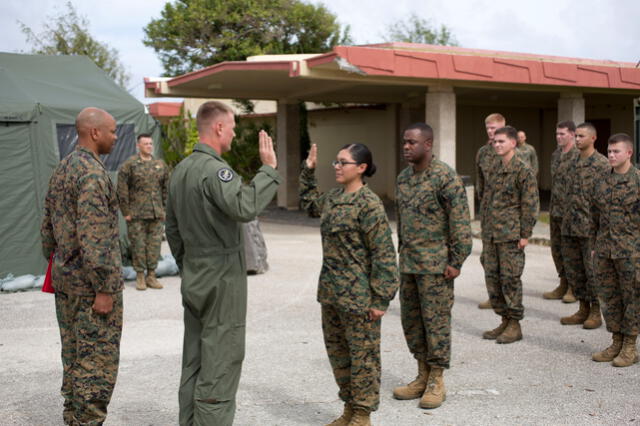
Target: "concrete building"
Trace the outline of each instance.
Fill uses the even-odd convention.
[[[361,46],[338,46],[328,53],[313,55],[270,55],[254,57],[242,62],[226,62],[170,79],[145,79],[145,89],[147,97],[159,97],[256,99],[276,101],[278,168],[287,181],[278,194],[278,205],[287,208],[298,208],[297,179],[302,157],[299,145],[299,101],[312,102],[325,106],[310,110],[308,124],[311,141],[319,145],[319,163],[327,167],[318,171],[321,189],[333,186],[333,172],[329,165],[340,146],[352,142],[363,142],[371,147],[379,171],[369,184],[381,196],[392,199],[395,177],[403,166],[401,159],[401,129],[414,121],[426,121],[435,129],[435,154],[463,175],[473,176],[475,152],[486,142],[484,118],[493,111],[502,113],[510,125],[527,132],[529,142],[536,148],[540,161],[539,187],[544,191],[550,187],[549,160],[555,146],[555,125],[559,120],[591,121],[599,132],[598,150],[606,151],[606,141],[611,133],[624,132],[638,137],[636,100],[640,95],[640,69],[629,63],[403,43]]]

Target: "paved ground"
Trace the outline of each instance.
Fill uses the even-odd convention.
[[[398,301],[393,302],[383,322],[382,357],[383,367],[381,408],[372,418],[375,425],[476,425],[637,424],[640,420],[640,364],[623,370],[590,361],[590,353],[609,344],[609,336],[603,328],[592,331],[559,325],[559,317],[573,312],[577,306],[542,300],[541,293],[557,284],[548,247],[528,246],[524,278],[526,317],[523,322],[524,340],[511,345],[498,345],[480,338],[482,331],[495,326],[499,320],[491,311],[479,311],[475,305],[486,298],[479,258],[481,243],[474,239],[474,250],[456,284],[456,303],[454,308],[452,368],[445,375],[449,398],[441,408],[431,411],[419,410],[415,401],[396,401],[391,398],[392,388],[414,377],[416,367],[407,350],[401,330]],[[321,261],[320,238],[313,221],[300,218],[300,222],[271,220],[262,224],[269,251],[271,269],[267,274],[249,277],[250,293],[246,358],[238,398],[236,425],[321,425],[333,419],[341,409],[322,341],[318,306],[314,298]],[[129,282],[125,294],[125,319],[121,355],[121,368],[106,425],[176,425],[182,330],[179,279],[162,279],[165,290],[137,292]],[[61,425],[59,339],[51,295],[32,292],[0,295],[0,425]]]

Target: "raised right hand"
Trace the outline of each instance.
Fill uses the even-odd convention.
[[[263,165],[267,165],[272,167],[275,169],[277,166],[277,160],[276,155],[274,150],[272,138],[262,129],[259,133],[259,151],[260,159]]]
[[[311,148],[310,148],[308,156],[306,160],[306,164],[309,169],[315,169],[315,168],[317,164],[317,146],[316,144],[312,144]]]

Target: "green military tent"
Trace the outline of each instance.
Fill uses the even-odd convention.
[[[60,56],[26,55],[0,52],[0,279],[10,273],[14,275],[31,274],[38,275],[44,273],[46,266],[42,253],[39,233],[44,201],[50,176],[60,160],[75,148],[77,137],[74,125],[75,117],[81,109],[91,106],[104,109],[113,115],[118,125],[118,140],[111,154],[103,156],[103,161],[114,177],[118,167],[127,157],[135,153],[135,136],[140,133],[152,133],[157,141],[160,132],[156,121],[146,113],[144,105],[120,87],[89,59],[83,56]]]

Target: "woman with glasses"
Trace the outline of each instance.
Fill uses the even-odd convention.
[[[364,178],[373,176],[376,170],[370,150],[364,144],[350,144],[343,147],[332,164],[339,187],[322,194],[318,191],[314,172],[317,160],[317,147],[314,143],[304,164],[300,179],[300,196],[303,208],[312,215],[321,217],[321,231],[323,250],[323,261],[319,281],[317,298],[321,305],[322,325],[325,344],[336,382],[339,387],[339,397],[345,402],[343,415],[329,425],[370,425],[369,414],[378,408],[380,379],[380,333],[381,319],[399,287],[395,250],[387,217],[381,199],[364,183]]]

